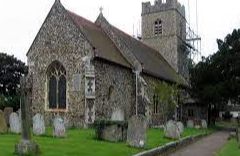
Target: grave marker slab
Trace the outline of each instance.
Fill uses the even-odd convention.
[[[10,114],[9,120],[10,128],[10,132],[18,134],[21,133],[21,123],[19,117],[17,113],[14,112]]]
[[[164,129],[165,135],[166,137],[174,139],[179,139],[180,137],[180,130],[178,126],[177,122],[173,121],[174,120],[169,120],[166,124]]]
[[[130,146],[139,148],[143,148],[145,146],[146,142],[146,137],[147,125],[147,121],[145,117],[145,116],[140,115],[136,115],[132,117],[131,117],[128,122],[127,138],[127,142]]]
[[[9,126],[9,119],[10,115],[13,111],[13,108],[11,107],[5,107],[4,110],[4,114],[5,120],[8,126]]]
[[[6,133],[7,131],[7,126],[4,116],[4,112],[3,114],[2,110],[0,110],[0,135],[2,133]]]
[[[44,117],[40,114],[39,113],[37,114],[33,117],[33,134],[36,135],[41,135],[45,134],[45,126]]]
[[[53,132],[53,136],[56,137],[65,137],[65,129],[64,120],[60,117],[55,117],[54,121],[53,122],[53,128],[54,126]]]

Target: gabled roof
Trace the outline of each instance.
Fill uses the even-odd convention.
[[[121,44],[125,45],[132,53],[135,57],[142,65],[142,72],[164,80],[169,81],[174,83],[178,83],[182,85],[187,86],[186,82],[168,63],[159,52],[127,34],[115,27],[111,25],[111,27],[115,35],[116,35],[120,38]],[[74,13],[67,11],[67,12],[77,26],[79,26],[85,36],[96,49],[97,57],[105,59],[112,62],[132,69],[131,64],[125,56],[123,56],[119,50],[118,45],[114,44],[113,39],[110,38],[98,24],[92,22]]]
[[[85,36],[89,41],[96,49],[96,57],[102,58],[112,62],[126,67],[131,68],[131,66],[127,61],[121,54],[118,50],[117,48],[110,39],[102,30],[100,27],[88,20],[78,15],[69,11],[67,11],[68,14],[72,19],[77,26],[80,27],[81,31],[83,32]]]
[[[120,30],[115,27],[112,26],[113,30],[117,36],[121,38],[122,44],[125,44],[131,51],[137,59],[138,59],[142,66],[143,72],[168,81],[175,82],[182,84],[185,84],[184,79],[180,77],[180,75],[176,73],[176,72],[163,57],[159,52],[140,41],[134,38]]]
[[[142,67],[139,68],[142,72],[163,80],[168,81],[173,83],[177,83],[184,86],[188,86],[187,82],[172,68],[159,52],[151,48],[140,41],[134,38],[115,27],[108,23],[101,13],[95,23],[92,22],[70,11],[66,10],[66,12],[75,25],[78,27],[85,37],[95,49],[95,57],[107,60],[113,63],[123,66],[127,68],[136,69],[136,63]],[[101,24],[97,23],[101,17],[105,23],[102,23],[108,26],[106,27],[111,29],[110,33],[114,33],[110,35],[107,30],[103,28]],[[129,55],[121,50],[126,48]],[[54,2],[58,5],[61,4],[59,1]],[[130,60],[127,56],[131,56]],[[118,39],[116,43],[116,38]]]

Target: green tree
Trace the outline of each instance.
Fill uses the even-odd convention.
[[[240,93],[240,29],[237,30],[234,30],[231,34],[227,35],[224,40],[217,39],[218,50],[215,54],[211,55],[206,58],[202,58],[202,60],[192,68],[190,70],[190,78],[192,90],[192,95],[199,99],[202,104],[208,105],[211,109],[213,108],[218,109],[225,105],[229,99],[239,103]],[[214,115],[214,111],[210,110],[211,114],[209,115]]]
[[[160,109],[164,119],[163,119],[166,123],[169,119],[173,118],[177,104],[178,104],[178,86],[176,85],[171,85],[164,82],[160,83],[155,86],[155,94],[158,97],[161,104]]]
[[[20,86],[20,77],[27,73],[27,68],[24,63],[13,56],[8,55],[4,53],[0,53],[0,108],[3,109],[3,107],[10,106],[15,108],[16,110],[19,106],[19,97],[17,93],[17,91]]]

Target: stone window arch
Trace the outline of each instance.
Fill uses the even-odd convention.
[[[53,61],[49,66],[47,70],[47,105],[48,109],[53,110],[66,110],[66,81],[66,71],[63,65],[58,61]]]
[[[162,20],[161,19],[157,19],[154,23],[154,33],[155,35],[159,35],[162,34]]]

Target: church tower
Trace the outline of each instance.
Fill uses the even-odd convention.
[[[187,51],[185,42],[186,40],[186,24],[185,11],[185,7],[176,0],[156,0],[152,6],[150,2],[142,3],[142,39],[144,43],[157,50],[179,74],[188,79],[187,56]]]

